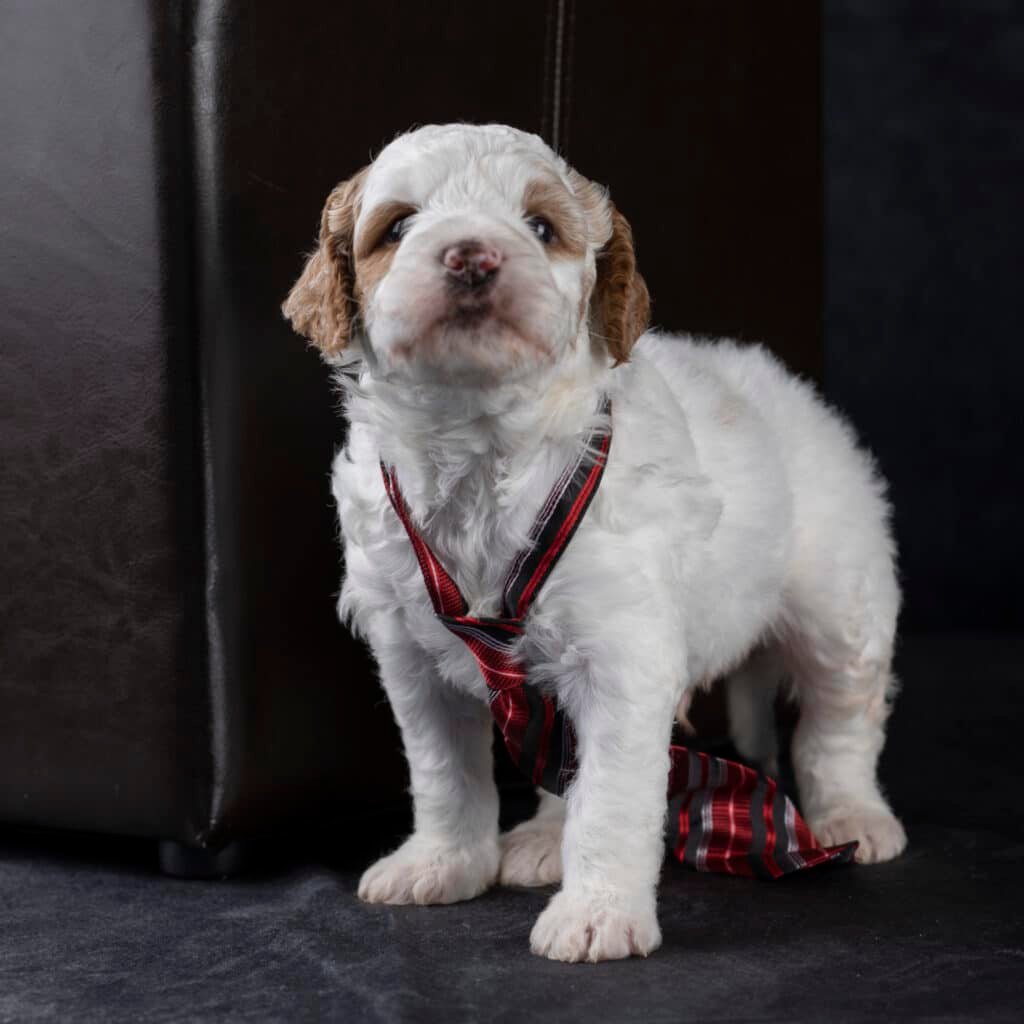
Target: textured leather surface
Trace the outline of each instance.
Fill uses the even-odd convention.
[[[314,242],[322,202],[335,182],[358,169],[393,134],[417,121],[502,119],[540,130],[547,5],[535,0],[504,10],[477,5],[309,4],[298,19],[277,6],[224,1],[198,4],[194,25],[196,276],[207,470],[207,507],[215,556],[209,560],[211,687],[224,727],[214,752],[220,766],[212,816],[222,829],[256,825],[293,802],[337,795],[362,801],[396,793],[404,777],[398,738],[366,655],[337,622],[333,605],[341,570],[327,472],[343,431],[325,368],[282,319],[278,308]]]
[[[300,19],[278,6],[211,2],[115,6],[94,1],[73,6],[26,2],[5,7],[3,81],[4,370],[2,379],[3,639],[0,667],[0,818],[216,842],[332,796],[365,800],[398,791],[403,776],[394,727],[363,652],[337,624],[333,607],[340,572],[327,470],[342,432],[324,370],[280,318],[279,304],[311,243],[325,192],[401,126],[440,119],[507,120],[540,131],[549,7],[537,1],[500,14],[462,3],[440,13],[426,7],[309,4]]]
[[[12,352],[4,371],[4,574],[14,582],[5,595],[0,811],[8,818],[219,841],[331,794],[366,800],[397,792],[403,776],[395,731],[364,652],[336,623],[333,606],[339,568],[327,472],[342,431],[324,369],[281,320],[277,309],[312,241],[326,191],[399,130],[430,120],[506,121],[544,134],[594,178],[613,184],[617,201],[634,223],[660,324],[767,339],[804,370],[816,368],[817,150],[815,18],[793,12],[769,17],[753,2],[726,16],[707,5],[673,11],[642,2],[627,21],[609,9],[578,10],[571,0],[534,0],[509,6],[309,3],[300,18],[278,5],[221,0],[115,7],[92,0],[68,10],[56,2],[12,4],[5,14],[5,193],[5,341]]]
[[[187,584],[200,566],[187,511],[188,426],[177,346],[188,343],[180,324],[168,334],[164,266],[169,257],[159,214],[163,187],[152,55],[167,25],[150,17],[145,5],[25,0],[3,5],[0,28],[0,502],[0,819],[180,836],[195,830],[206,762],[185,698],[198,677]]]

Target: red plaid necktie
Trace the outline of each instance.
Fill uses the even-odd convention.
[[[575,772],[575,740],[571,724],[553,699],[527,680],[526,668],[514,654],[530,606],[578,526],[601,481],[611,442],[611,429],[592,431],[575,462],[564,469],[532,526],[529,546],[515,558],[504,584],[501,618],[472,617],[462,593],[414,526],[393,468],[381,465],[386,492],[411,541],[437,618],[466,644],[476,660],[487,685],[491,709],[513,761],[533,783],[562,796]],[[773,878],[828,862],[847,862],[853,857],[856,842],[823,849],[791,802],[772,779],[741,764],[673,745],[668,790],[674,828],[673,842],[676,858],[697,870]],[[604,398],[600,412],[610,414],[610,399]]]

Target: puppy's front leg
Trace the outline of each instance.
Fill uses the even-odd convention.
[[[409,767],[414,810],[414,833],[393,853],[380,859],[364,872],[357,891],[360,898],[368,902],[396,904],[428,904],[449,903],[476,897],[495,882],[500,859],[498,843],[498,795],[493,779],[492,744],[492,719],[485,703],[458,692],[437,677],[424,653],[404,639],[370,637],[383,682],[402,735]]]
[[[538,954],[562,961],[596,961],[648,954],[660,946],[661,936],[656,914],[656,887],[663,855],[673,700],[670,685],[655,693],[649,678],[632,688],[628,677],[604,685],[596,684],[589,698],[576,701],[572,713],[577,734],[579,769],[568,794],[567,817],[563,839],[563,886],[539,917],[531,933],[531,949]],[[600,672],[615,671],[606,664]],[[634,678],[638,668],[628,670]]]

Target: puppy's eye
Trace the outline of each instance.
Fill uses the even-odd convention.
[[[406,215],[395,220],[387,230],[383,238],[384,244],[398,244],[404,236],[408,228],[412,216]]]
[[[527,219],[528,226],[544,245],[549,245],[554,241],[555,235],[555,231],[553,225],[545,218],[541,216],[533,216]]]

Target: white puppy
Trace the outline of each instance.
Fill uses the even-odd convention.
[[[295,327],[322,350],[343,385],[351,431],[332,471],[347,565],[338,611],[370,643],[404,740],[415,810],[415,831],[399,849],[366,870],[358,894],[371,903],[443,903],[472,898],[494,884],[562,884],[532,929],[532,950],[562,960],[597,960],[649,953],[660,944],[655,890],[662,858],[670,734],[674,715],[695,687],[734,672],[730,708],[742,751],[770,762],[775,739],[759,719],[787,675],[802,708],[792,751],[803,810],[824,844],[857,839],[861,862],[886,860],[902,851],[906,837],[875,781],[893,683],[890,665],[899,600],[884,485],[846,423],[762,348],[646,333],[647,292],[635,266],[629,226],[601,189],[570,168],[537,137],[503,126],[424,127],[395,140],[366,168],[331,192],[323,212],[319,245],[283,308]],[[602,394],[611,396],[614,438],[603,482],[582,524],[529,613],[520,651],[535,681],[555,693],[579,735],[579,770],[565,801],[545,796],[536,819],[498,838],[498,799],[492,775],[492,724],[482,675],[465,645],[436,619],[408,538],[384,491],[379,462],[394,465],[414,520],[479,617],[498,615],[504,578],[550,488],[595,423]]]

